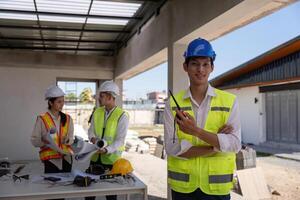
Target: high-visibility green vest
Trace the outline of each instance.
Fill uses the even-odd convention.
[[[199,187],[204,193],[212,195],[226,195],[230,193],[230,190],[233,186],[233,175],[235,168],[235,153],[229,153],[219,152],[213,155],[197,157],[185,160],[177,158],[173,156],[168,156],[168,182],[174,191],[182,193],[190,193],[194,191]],[[217,134],[218,130],[225,124],[226,124],[230,115],[236,97],[232,94],[216,89],[215,90],[216,96],[212,97],[210,107],[205,124],[204,130]],[[189,141],[193,146],[212,146],[194,136],[182,132],[177,125],[177,134],[179,142],[180,142],[184,139]],[[187,112],[194,117],[194,115],[190,98],[183,99],[185,92],[184,90],[175,95],[176,100],[185,112]],[[174,101],[170,98],[170,104],[174,118],[176,113],[175,111],[176,107]]]
[[[98,138],[102,138],[107,141],[108,145],[112,144],[114,141],[117,135],[117,128],[120,117],[124,114],[126,114],[124,110],[119,107],[115,107],[111,114],[109,116],[105,125],[105,109],[104,107],[100,107],[95,110],[94,115],[94,123],[95,133]],[[112,153],[108,154],[102,154],[101,157],[101,162],[104,164],[112,165],[116,160],[120,158],[122,153],[124,150],[124,146],[121,146],[118,150]],[[91,160],[95,162],[97,161],[100,155],[96,153],[92,156]]]

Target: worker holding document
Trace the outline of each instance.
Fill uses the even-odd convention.
[[[100,85],[99,91],[98,102],[99,100],[100,107],[96,109],[92,116],[91,123],[88,133],[89,138],[92,143],[99,147],[99,149],[91,158],[90,165],[87,171],[94,174],[101,174],[105,173],[105,171],[113,169],[113,166],[116,161],[121,158],[121,155],[124,150],[124,144],[129,122],[129,118],[127,113],[120,107],[116,103],[116,98],[119,94],[119,87],[112,81],[106,81]],[[109,196],[105,196],[107,200],[116,200],[118,196],[114,195]],[[85,200],[94,200],[96,197],[86,197]]]
[[[73,143],[73,131],[74,131],[72,118],[69,115],[62,112],[62,109],[64,105],[64,97],[65,93],[57,86],[50,86],[46,91],[45,95],[45,99],[48,103],[48,110],[42,114],[37,117],[33,132],[31,138],[31,143],[36,147],[40,147],[39,155],[41,160],[44,164],[44,173],[49,173],[70,172],[72,168],[72,149],[70,145]]]

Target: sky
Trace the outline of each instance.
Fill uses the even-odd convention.
[[[210,77],[210,79],[215,77],[252,59],[262,54],[267,51],[272,49],[300,35],[300,1],[297,2],[286,7],[274,13],[225,35],[213,41],[212,40],[212,45],[217,55],[215,62],[215,68]],[[146,93],[154,91],[160,91],[167,90],[167,63],[164,63],[156,67],[132,78],[124,81],[123,86],[124,88],[125,98],[133,99],[146,98]]]

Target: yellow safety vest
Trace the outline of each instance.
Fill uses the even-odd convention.
[[[46,128],[46,129],[48,133],[51,128],[55,128],[58,132],[55,133],[54,140],[57,146],[60,147],[63,151],[68,152],[72,152],[70,145],[62,144],[62,140],[67,136],[69,127],[70,120],[70,116],[66,114],[66,122],[64,126],[61,124],[59,129],[57,128],[50,114],[51,113],[46,112],[46,113],[40,116]],[[50,148],[46,147],[41,147],[39,152],[40,158],[41,160],[45,160],[61,158],[62,156],[61,154],[55,151]]]
[[[190,193],[199,188],[205,193],[211,195],[225,195],[229,194],[231,189],[233,186],[233,175],[235,168],[235,153],[229,153],[219,152],[211,156],[205,156],[197,157],[185,160],[177,158],[173,156],[168,156],[168,182],[174,191],[182,193]],[[225,124],[226,124],[230,115],[236,97],[232,94],[216,89],[215,90],[216,96],[212,97],[210,107],[205,124],[204,130],[217,134],[218,130]],[[176,129],[179,142],[180,142],[184,139],[189,141],[194,146],[212,146],[194,136],[182,132],[177,125]],[[190,98],[183,99],[185,92],[184,90],[175,95],[176,100],[185,112],[187,112],[194,117],[194,115]],[[170,103],[173,114],[175,118],[176,111],[175,113],[176,106],[173,100],[171,98]]]
[[[100,107],[95,110],[94,115],[94,123],[95,133],[98,138],[102,138],[107,141],[107,144],[110,145],[113,143],[116,137],[117,133],[117,128],[120,117],[126,113],[120,107],[116,107],[109,116],[105,123],[105,109],[104,107]],[[124,146],[121,146],[118,150],[112,153],[108,154],[102,154],[101,157],[101,162],[104,164],[112,165],[115,161],[121,157],[121,155],[125,148]],[[95,153],[92,157],[91,160],[95,162],[98,160],[100,154]]]

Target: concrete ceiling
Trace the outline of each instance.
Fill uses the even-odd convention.
[[[155,66],[168,60],[168,50],[175,44],[187,45],[193,38],[202,37],[209,40],[213,40],[234,30],[248,24],[274,12],[296,1],[293,0],[262,0],[258,1],[248,0],[226,0],[222,1],[216,0],[204,0],[200,1],[196,0],[183,1],[179,0],[168,1],[160,11],[160,14],[148,22],[142,29],[140,34],[137,34],[128,42],[126,47],[122,48],[117,56],[115,74],[115,78],[127,79],[138,74],[150,69]]]

